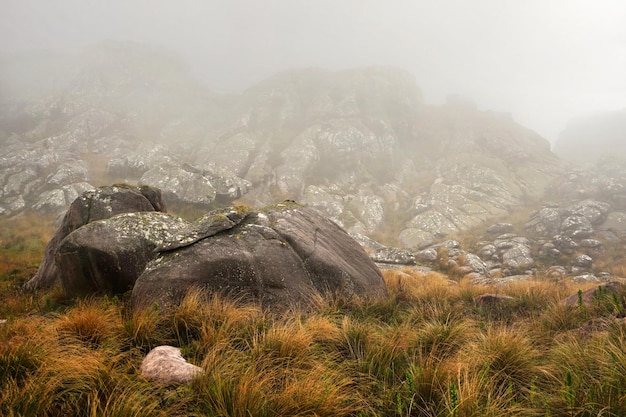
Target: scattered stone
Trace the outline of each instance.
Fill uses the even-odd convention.
[[[376,252],[370,255],[370,257],[374,262],[390,264],[411,265],[415,265],[416,257],[412,253],[407,250],[400,249],[396,248],[386,247],[376,251]]]
[[[143,377],[160,386],[179,386],[190,382],[194,379],[204,374],[204,369],[189,363],[182,357],[180,348],[165,345],[156,347],[149,352],[140,365],[140,372]]]
[[[529,222],[524,227],[530,234],[541,236],[552,236],[559,233],[562,221],[561,216],[558,209],[553,207],[544,207],[537,212],[533,213]]]
[[[603,247],[602,242],[596,239],[584,239],[579,242],[580,247],[594,249],[600,249]]]
[[[600,280],[592,273],[588,273],[586,274],[578,275],[574,277],[573,276],[573,281],[578,282],[596,282]]]
[[[416,260],[417,261],[421,262],[432,263],[436,262],[438,258],[438,254],[436,249],[434,248],[428,248],[415,253],[414,255]]]
[[[499,257],[497,255],[497,249],[493,244],[489,244],[484,246],[478,251],[478,255],[483,259],[488,260],[499,260]]]
[[[469,271],[465,273],[474,272],[485,276],[489,276],[489,270],[487,266],[477,255],[470,253],[466,253],[461,257],[463,260],[463,266],[469,268]]]
[[[578,239],[587,238],[592,235],[594,231],[593,227],[591,223],[586,217],[579,215],[573,215],[566,218],[563,222],[561,226],[562,233],[567,236],[573,239]]]
[[[585,218],[593,225],[601,224],[605,220],[610,208],[610,205],[606,203],[592,200],[585,200],[568,207],[565,212],[570,215],[581,216]]]
[[[532,275],[525,274],[521,274],[519,275],[506,275],[501,278],[496,279],[493,281],[497,284],[504,284],[514,282],[518,282],[528,280],[534,278]]]
[[[487,276],[474,272],[468,272],[462,276],[462,278],[467,279],[468,279],[472,282],[482,280],[486,280],[488,279]]]
[[[502,262],[504,267],[514,270],[524,270],[530,267],[534,264],[534,260],[531,256],[531,252],[529,247],[522,244],[518,244],[513,247],[507,250],[502,255]]]
[[[553,239],[554,245],[559,249],[563,251],[570,251],[574,249],[578,248],[579,245],[570,237],[563,235],[556,235]]]
[[[582,268],[589,268],[591,267],[593,263],[593,259],[589,256],[585,254],[583,254],[576,257],[573,262],[573,265]]]

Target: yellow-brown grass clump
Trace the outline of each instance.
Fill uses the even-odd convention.
[[[37,295],[47,300],[48,307],[14,296],[31,307],[26,311],[16,309],[0,327],[0,415],[87,416],[518,416],[626,415],[626,323],[626,301],[622,292],[609,293],[599,289],[592,305],[565,306],[561,300],[595,285],[543,279],[500,285],[476,285],[465,279],[456,281],[441,273],[422,273],[408,269],[383,271],[389,295],[383,299],[319,297],[310,309],[272,313],[240,300],[192,288],[178,307],[163,311],[156,305],[134,312],[125,298],[93,297],[59,303],[52,293]],[[191,383],[177,388],[157,387],[140,377],[138,369],[148,350],[163,344],[178,346],[188,361],[206,370]],[[510,296],[496,303],[479,303],[476,297],[486,293]]]

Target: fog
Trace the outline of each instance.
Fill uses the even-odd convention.
[[[619,0],[447,0],[438,2],[417,0],[376,1],[372,0],[285,0],[247,1],[184,0],[173,2],[158,2],[147,0],[3,0],[0,4],[0,53],[37,49],[73,49],[105,39],[128,40],[165,46],[180,53],[198,76],[203,78],[212,90],[226,92],[240,91],[256,82],[283,70],[302,67],[319,67],[333,70],[372,65],[396,66],[412,72],[428,103],[442,103],[450,93],[473,99],[480,108],[512,113],[515,120],[554,141],[569,119],[577,115],[626,107],[626,2]]]

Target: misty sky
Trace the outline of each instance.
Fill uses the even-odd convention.
[[[47,48],[72,48],[106,39],[146,42],[177,50],[191,65],[195,73],[202,76],[214,91],[241,91],[255,82],[286,69],[311,66],[332,69],[340,69],[372,65],[396,66],[412,72],[428,103],[441,103],[448,94],[459,94],[472,99],[483,109],[511,112],[516,120],[554,141],[569,118],[585,113],[626,108],[626,0],[313,0],[105,0],[0,0],[0,52]]]

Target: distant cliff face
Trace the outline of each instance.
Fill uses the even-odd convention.
[[[572,120],[560,135],[554,149],[555,153],[564,158],[587,163],[594,163],[602,157],[620,158],[626,162],[626,108],[618,111],[600,113],[579,118]]]
[[[61,211],[84,189],[107,182],[117,181],[159,186],[166,201],[208,206],[225,205],[236,199],[261,206],[286,198],[298,200],[323,212],[353,234],[382,235],[402,245],[416,248],[450,232],[462,230],[503,214],[527,199],[542,196],[545,186],[563,172],[560,162],[550,151],[548,142],[533,132],[515,123],[510,116],[479,111],[462,103],[451,102],[442,106],[425,105],[413,76],[401,70],[375,67],[335,72],[313,69],[284,72],[260,83],[238,95],[216,95],[191,78],[176,58],[157,50],[145,50],[138,45],[102,44],[68,60],[47,58],[56,63],[41,74],[32,61],[13,60],[6,68],[19,69],[2,76],[0,107],[0,214],[9,215],[25,209],[54,213]],[[30,70],[20,72],[19,65]]]

